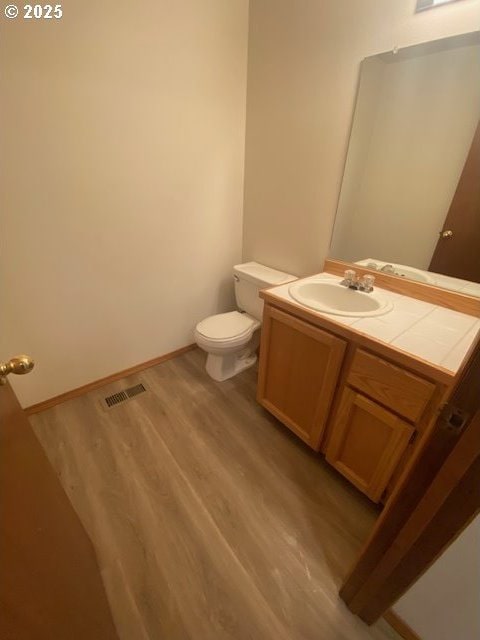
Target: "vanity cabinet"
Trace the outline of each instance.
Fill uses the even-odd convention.
[[[302,317],[267,302],[264,307],[257,400],[269,411],[316,451],[324,453],[328,462],[374,502],[380,502],[391,493],[419,438],[433,421],[446,391],[445,385],[428,379],[390,361],[375,353],[370,350],[379,348],[374,342],[368,350],[362,346],[366,341],[351,333],[347,327],[324,328],[317,325],[325,321],[315,318],[315,324]]]
[[[263,320],[258,392],[257,398],[261,404],[315,450],[319,450],[336,386],[346,347],[346,341],[280,310],[266,305]]]
[[[326,460],[372,500],[378,502],[404,453],[415,431],[414,427],[376,403],[347,386],[343,391],[340,402],[332,427],[331,435],[326,450]]]

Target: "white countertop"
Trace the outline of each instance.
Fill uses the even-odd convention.
[[[454,373],[458,371],[469,349],[475,340],[480,330],[480,319],[472,316],[386,290],[375,286],[375,290],[393,303],[393,309],[385,315],[367,318],[347,317],[324,313],[305,307],[315,315],[323,316],[338,324],[351,326],[354,330],[422,359],[436,366],[440,366]],[[269,294],[301,307],[289,294],[290,283],[268,289]],[[322,273],[301,280],[305,282],[320,278],[339,282],[343,279],[327,273]]]

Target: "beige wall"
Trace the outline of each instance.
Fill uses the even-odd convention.
[[[2,20],[1,49],[2,100],[1,269],[1,358],[7,358],[21,351],[31,354],[38,362],[35,371],[15,383],[16,392],[26,406],[193,342],[192,329],[198,319],[233,306],[231,268],[241,257],[248,11],[248,0],[196,0],[128,2],[84,0],[64,3],[63,20],[40,23]]]
[[[394,611],[414,629],[422,640],[478,640],[480,636],[480,609],[479,605],[480,591],[480,515],[474,520],[434,564],[396,604]]]
[[[326,0],[250,0],[250,17],[244,221],[244,259],[253,259],[296,274],[314,273],[320,269],[327,254],[342,176],[361,60],[376,53],[421,42],[475,30],[480,27],[480,0],[466,0],[414,15],[415,0]]]
[[[355,261],[370,257],[389,262],[413,266],[422,269],[428,268],[467,157],[480,116],[480,44],[465,44],[456,48],[439,51],[416,51],[415,57],[402,58],[402,54],[370,58],[362,66],[362,73],[348,155],[332,240],[331,254],[339,259]]]

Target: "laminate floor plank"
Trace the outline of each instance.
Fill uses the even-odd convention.
[[[121,640],[224,640],[383,640],[399,638],[384,621],[369,628],[347,610],[337,596],[338,588],[378,515],[378,510],[315,454],[255,402],[256,372],[253,368],[222,384],[209,379],[204,369],[204,354],[197,350],[31,417],[32,425],[95,546],[111,607]],[[106,411],[101,405],[101,398],[142,381],[148,392]]]

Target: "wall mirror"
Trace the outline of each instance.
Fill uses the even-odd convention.
[[[445,4],[450,4],[459,0],[417,0],[416,11],[417,12],[423,11],[427,9],[431,9]]]
[[[480,297],[480,31],[369,57],[363,61],[350,140],[330,251],[331,257],[358,264],[406,278]]]

